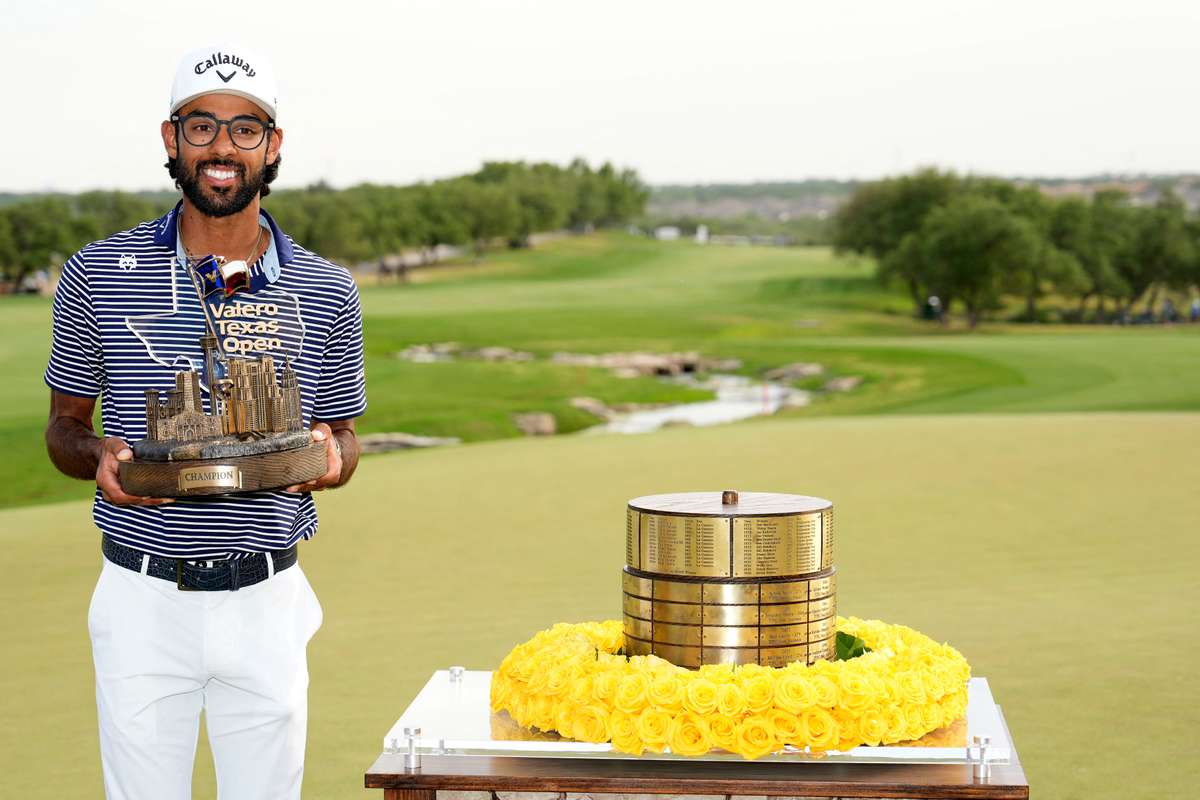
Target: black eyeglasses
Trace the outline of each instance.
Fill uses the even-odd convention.
[[[173,115],[170,120],[178,124],[186,141],[193,146],[198,147],[208,146],[218,137],[221,126],[227,126],[231,140],[236,147],[245,150],[254,150],[262,143],[268,130],[275,129],[275,122],[264,121],[252,116],[246,115],[237,116],[229,120],[223,120],[205,112],[197,112],[181,116]]]

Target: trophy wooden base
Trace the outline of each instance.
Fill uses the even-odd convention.
[[[243,493],[276,489],[313,480],[324,474],[327,467],[326,442],[308,442],[301,447],[237,456],[163,461],[137,460],[119,463],[119,476],[123,490],[130,494],[146,497],[189,497]]]

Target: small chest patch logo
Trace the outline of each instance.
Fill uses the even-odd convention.
[[[122,254],[118,262],[118,265],[121,270],[128,272],[136,268],[137,264],[136,257],[132,254]]]

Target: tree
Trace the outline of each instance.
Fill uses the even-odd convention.
[[[5,277],[18,286],[30,272],[55,266],[88,242],[87,227],[71,212],[70,205],[62,197],[43,197],[5,207],[1,213],[6,217],[11,239],[11,261],[5,264]]]
[[[873,256],[880,264],[880,277],[885,280],[896,279],[904,283],[914,304],[914,312],[918,315],[929,292],[929,277],[924,273],[921,259],[913,257],[911,250],[904,256],[889,259],[889,255],[899,247],[906,236],[919,230],[929,213],[945,204],[962,191],[963,180],[951,172],[944,173],[934,169],[925,169],[911,175],[861,185],[848,202],[841,207],[834,217],[833,242],[837,252],[853,252]]]
[[[1059,286],[1061,294],[1079,297],[1078,315],[1081,319],[1087,302],[1093,296],[1098,299],[1097,317],[1102,315],[1104,298],[1121,294],[1123,284],[1113,264],[1121,248],[1128,246],[1129,223],[1131,216],[1123,194],[1114,192],[1095,194],[1090,204],[1079,198],[1064,198],[1053,205],[1048,238],[1058,249],[1074,256],[1082,272],[1081,279],[1071,286]]]
[[[918,231],[907,236],[899,251],[907,257],[918,259],[932,286],[941,287],[946,297],[960,300],[965,306],[970,327],[975,328],[983,310],[998,303],[1006,281],[1014,272],[1032,270],[1034,264],[1045,257],[1046,242],[1029,220],[1015,214],[1005,205],[996,199],[974,195],[966,195],[947,205],[932,209]],[[943,305],[948,309],[948,299]]]
[[[1116,270],[1123,280],[1125,290],[1118,309],[1125,315],[1141,297],[1146,297],[1146,311],[1152,311],[1162,285],[1178,282],[1181,276],[1186,275],[1196,256],[1196,248],[1189,229],[1183,204],[1172,194],[1165,194],[1155,207],[1138,209],[1132,222],[1131,246],[1121,251],[1115,263]]]

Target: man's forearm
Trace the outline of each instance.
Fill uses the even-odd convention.
[[[345,485],[351,478],[357,467],[360,452],[355,430],[342,428],[331,431],[340,447],[342,466],[338,481],[335,486]]]
[[[97,436],[92,428],[79,420],[71,417],[58,417],[50,421],[47,427],[45,437],[48,453],[53,464],[63,473],[72,477],[87,480],[95,480],[98,466],[101,457],[103,439]]]

